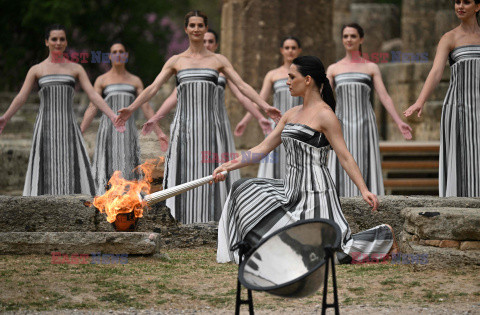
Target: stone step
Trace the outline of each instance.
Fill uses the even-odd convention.
[[[58,252],[64,254],[90,254],[99,252],[110,254],[145,255],[150,255],[159,254],[161,245],[161,238],[159,234],[147,232],[73,232],[2,232],[0,235],[0,252],[3,254],[15,254],[19,255],[30,254],[50,254],[53,252]]]
[[[421,255],[426,255],[428,261],[425,266],[432,267],[458,266],[469,265],[479,265],[480,257],[480,250],[469,250],[465,251],[457,249],[449,248],[443,248],[428,246],[424,246],[410,243],[411,249],[414,254]]]
[[[36,197],[0,196],[0,212],[2,216],[2,220],[0,220],[0,231],[5,232],[113,232],[115,231],[111,223],[107,222],[105,214],[101,213],[94,207],[89,207],[87,202],[91,202],[93,198],[87,195],[55,196],[44,195]],[[173,227],[177,226],[177,222],[170,214],[169,210],[164,203],[159,203],[144,211],[144,216],[138,219],[137,232],[147,232],[157,230],[166,230],[167,227]]]
[[[401,215],[405,218],[404,229],[408,233],[416,236],[420,239],[427,240],[441,240],[464,241],[480,241],[480,209],[459,208],[445,207],[417,207],[413,208],[407,208],[402,210]]]

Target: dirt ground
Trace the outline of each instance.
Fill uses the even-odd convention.
[[[169,250],[166,254],[169,258],[159,259],[148,257],[128,257],[128,261],[103,264],[52,264],[52,257],[36,255],[22,256],[0,255],[0,312],[23,314],[37,313],[42,314],[148,314],[214,314],[233,313],[235,304],[237,266],[232,264],[216,264],[215,259],[215,249],[211,247]],[[341,314],[480,314],[480,266],[439,269],[429,265],[420,266],[387,264],[346,265],[336,266]],[[314,295],[301,299],[283,299],[261,292],[253,293],[256,314],[308,314],[321,312],[321,290]],[[242,313],[247,313],[247,306],[242,306]],[[331,309],[327,314],[334,314]]]

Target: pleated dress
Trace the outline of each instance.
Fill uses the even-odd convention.
[[[122,175],[125,179],[132,180],[139,178],[139,174],[132,169],[141,164],[140,159],[140,152],[138,134],[134,119],[128,119],[125,125],[126,130],[123,133],[117,132],[111,121],[104,113],[101,118],[96,140],[96,145],[93,159],[92,172],[94,177],[97,195],[101,195],[105,193],[107,183],[115,171],[121,171]],[[135,100],[136,94],[136,89],[133,85],[127,84],[110,84],[105,87],[103,94],[105,102],[110,106],[114,113],[117,113],[120,109],[128,107]]]
[[[335,88],[337,100],[336,109],[336,114],[342,126],[343,135],[348,149],[354,158],[362,174],[364,180],[369,190],[376,195],[384,195],[384,188],[380,153],[379,149],[378,132],[375,115],[373,109],[370,99],[372,88],[372,79],[370,75],[363,73],[353,73],[346,73],[335,75]],[[342,167],[334,151],[332,149],[328,163],[328,167],[337,189],[340,196],[347,197],[360,196],[361,194],[359,190]]]
[[[266,158],[261,161],[259,166],[258,177],[262,177],[280,179],[285,179],[285,163],[286,159],[285,154],[285,150],[283,146],[278,146],[275,150],[270,153]],[[291,96],[288,85],[286,83],[288,79],[286,78],[274,81],[273,86],[273,106],[279,109],[283,114],[290,109],[303,103],[303,97],[295,97]],[[271,119],[272,129],[275,128],[275,123]]]
[[[74,76],[55,74],[43,76],[38,80],[39,87],[40,107],[35,123],[31,150],[28,165],[23,194],[25,196],[82,194],[95,195],[95,188],[89,160],[82,135],[73,110],[73,103],[75,80]]]
[[[305,125],[287,123],[281,135],[282,142],[286,152],[286,176],[285,180],[262,178],[257,178],[239,181],[232,190],[224,207],[218,230],[218,238],[217,261],[221,263],[232,261],[238,261],[238,253],[229,250],[233,245],[242,240],[246,240],[252,247],[263,238],[283,227],[301,220],[317,218],[334,220],[340,227],[342,235],[342,252],[344,261],[348,261],[348,257],[352,256],[363,259],[366,255],[375,254],[378,259],[382,259],[389,251],[393,243],[393,236],[389,228],[383,225],[352,235],[348,224],[342,212],[338,195],[326,164],[330,145],[323,134]]]
[[[446,95],[442,110],[441,123],[439,169],[439,197],[449,197],[453,196],[464,197],[480,197],[480,65],[480,45],[459,46],[451,51],[449,58],[451,67],[450,85]]]
[[[218,112],[220,123],[220,127],[219,132],[221,136],[223,145],[226,149],[225,152],[221,152],[219,157],[220,163],[224,163],[234,159],[237,157],[237,153],[229,119],[226,108],[225,101],[225,90],[227,82],[225,77],[219,75],[218,82],[217,90],[218,102]],[[235,170],[229,173],[225,181],[227,188],[229,192],[233,184],[233,183],[240,179],[240,170]],[[217,212],[215,216],[217,222],[220,217],[221,213],[221,208]],[[225,203],[227,195],[224,195],[224,199],[222,201],[222,205]]]
[[[215,159],[214,153],[227,152],[221,135],[222,123],[219,116],[217,92],[218,72],[212,69],[199,68],[177,71],[177,109],[170,130],[170,142],[165,161],[164,188],[168,188],[210,175],[221,164],[219,159]],[[166,204],[175,218],[183,223],[190,223],[218,221],[227,193],[227,187],[224,181],[210,185],[204,185],[166,200]]]

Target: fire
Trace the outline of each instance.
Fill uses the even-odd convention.
[[[135,218],[139,218],[143,216],[143,209],[146,205],[146,203],[140,195],[150,194],[151,183],[153,179],[152,173],[156,167],[164,162],[164,157],[160,157],[159,159],[149,159],[143,164],[136,167],[134,171],[143,172],[144,178],[140,180],[134,180],[130,181],[123,178],[120,171],[115,171],[108,183],[110,187],[103,196],[95,196],[93,204],[100,212],[107,214],[107,221],[111,223],[115,221],[117,214],[134,212]]]

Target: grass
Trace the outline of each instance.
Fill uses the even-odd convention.
[[[129,257],[127,265],[108,265],[94,264],[78,265],[64,264],[51,264],[51,256],[18,256],[6,255],[0,256],[0,286],[6,290],[0,290],[0,312],[7,311],[27,310],[36,311],[60,309],[101,310],[133,308],[178,309],[194,310],[207,308],[212,309],[233,310],[235,301],[236,288],[237,266],[232,264],[216,264],[215,259],[215,250],[210,247],[191,249],[177,249],[166,252],[172,258],[168,260],[148,257]],[[478,268],[458,270],[424,270],[420,272],[406,265],[378,264],[336,266],[340,305],[402,306],[407,305],[435,305],[439,303],[480,303],[479,283],[469,275],[478,274]],[[292,307],[310,312],[321,303],[321,290],[314,295],[301,299],[283,299],[260,292],[254,292],[255,308],[261,310],[276,311]],[[329,291],[331,301],[332,287]]]

